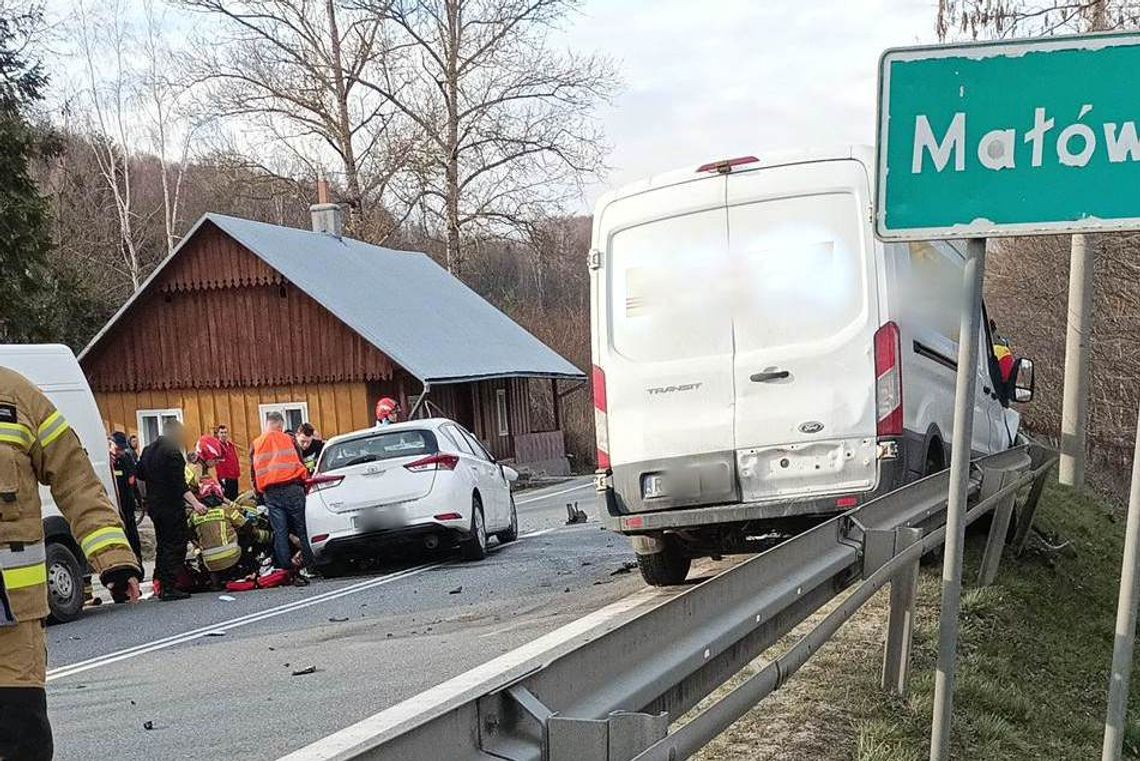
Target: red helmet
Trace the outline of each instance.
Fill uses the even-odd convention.
[[[212,436],[203,436],[199,438],[196,447],[196,452],[200,460],[205,461],[217,461],[223,459],[223,450],[221,442],[216,438]]]
[[[225,498],[224,491],[219,483],[212,479],[208,479],[201,482],[199,486],[199,498],[203,500],[213,497],[224,501]]]
[[[383,420],[400,408],[398,404],[395,400],[387,397],[382,397],[377,403],[375,409],[375,416],[377,420]]]

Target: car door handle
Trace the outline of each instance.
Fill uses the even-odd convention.
[[[756,373],[750,376],[751,382],[766,382],[783,379],[790,377],[790,372],[786,370],[775,370]]]

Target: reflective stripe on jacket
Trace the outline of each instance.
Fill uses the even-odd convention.
[[[204,515],[191,514],[190,522],[196,533],[200,547],[202,560],[209,571],[224,571],[237,563],[241,556],[241,550],[237,538],[237,530],[246,525],[247,519],[243,511],[230,507],[217,507],[209,510]]]
[[[308,470],[301,460],[294,441],[282,431],[270,431],[263,434],[254,441],[252,447],[254,479],[258,491],[264,492],[267,488],[292,483],[300,483],[308,477]]]

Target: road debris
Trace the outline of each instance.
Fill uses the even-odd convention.
[[[329,617],[328,620],[330,622],[345,622],[350,619],[347,617]]]
[[[578,502],[571,503],[567,503],[566,507],[568,518],[565,525],[571,525],[585,523],[588,521],[588,517],[585,511],[578,508]]]
[[[637,561],[627,561],[619,568],[613,571],[610,575],[613,576],[631,573],[637,566]]]
[[[153,721],[148,720],[143,723],[143,729],[149,731],[154,729],[154,725]]]
[[[452,595],[461,594],[463,590],[463,586],[459,586],[459,587],[453,589],[448,592],[449,595]]]
[[[236,600],[236,598],[230,595],[221,595],[217,598],[221,601],[228,602],[232,602]]]
[[[215,630],[206,633],[205,636],[210,637],[221,637],[226,636],[226,632],[221,630]]]
[[[298,670],[292,671],[292,676],[298,676],[307,675],[311,674],[316,673],[317,669],[315,666],[311,666]]]

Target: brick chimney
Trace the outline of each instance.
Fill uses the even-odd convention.
[[[339,204],[331,203],[328,181],[322,176],[318,180],[317,186],[318,202],[310,206],[313,231],[330,234],[338,239],[342,237],[344,224],[344,213],[342,208]]]

